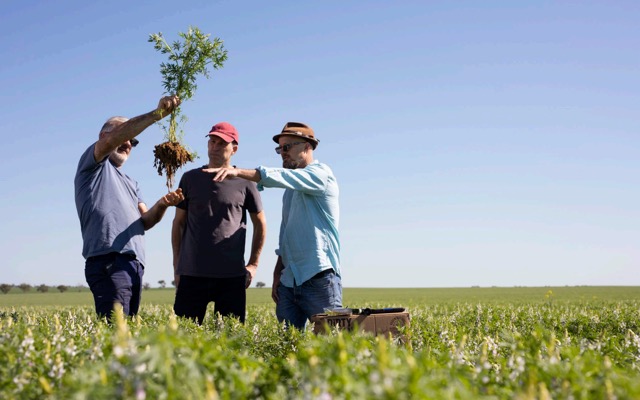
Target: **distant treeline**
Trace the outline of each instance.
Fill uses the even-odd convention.
[[[74,286],[62,285],[57,285],[53,286],[44,284],[37,285],[33,285],[25,283],[17,284],[19,285],[13,284],[2,283],[0,286],[0,290],[3,294],[7,294],[11,292],[20,292],[24,293],[31,292],[35,292],[46,293],[50,291],[58,291],[61,293],[68,291],[84,291],[88,290],[88,287],[82,284]]]
[[[77,291],[79,292],[88,290],[87,286],[83,284],[79,284],[74,286],[62,285],[48,285],[44,284],[36,285],[26,284],[28,283],[14,284],[2,283],[0,286],[0,292],[7,294],[11,292],[21,293],[35,292],[46,293],[50,291],[58,291],[61,293],[68,291]],[[167,288],[167,282],[163,280],[157,281],[159,288]],[[146,281],[143,285],[143,289],[146,290],[151,289],[151,284]],[[264,287],[267,285],[263,282],[258,282],[254,285],[258,288]],[[175,281],[170,281],[171,285],[175,287]]]

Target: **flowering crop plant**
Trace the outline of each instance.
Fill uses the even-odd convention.
[[[275,318],[272,305],[250,305],[245,326],[233,319],[221,319],[208,314],[202,326],[175,317],[170,305],[145,305],[139,316],[129,320],[117,312],[111,324],[97,318],[90,306],[58,307],[1,307],[0,315],[0,398],[175,399],[360,399],[364,398],[401,399],[640,399],[640,303],[636,301],[600,301],[557,303],[551,300],[532,304],[459,303],[447,305],[417,305],[410,308],[411,324],[402,333],[406,341],[356,332],[332,331],[325,335],[285,328]]]

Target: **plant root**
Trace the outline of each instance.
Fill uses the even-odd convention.
[[[165,173],[167,180],[167,187],[170,192],[174,184],[175,175],[176,171],[188,162],[193,161],[193,155],[178,142],[168,141],[155,146],[154,151],[154,166],[157,170],[159,175],[161,176]]]

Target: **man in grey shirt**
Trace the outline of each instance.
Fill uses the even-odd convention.
[[[203,168],[231,167],[231,158],[238,150],[239,136],[235,127],[227,122],[221,122],[214,125],[208,135],[208,153],[209,161],[206,166],[186,172],[179,183],[186,199],[177,205],[172,232],[172,244],[174,253],[174,271],[177,290],[174,307],[176,315],[193,319],[201,325],[209,302],[214,302],[214,312],[224,316],[234,316],[244,323],[246,308],[246,291],[255,275],[266,234],[266,224],[260,196],[255,183],[240,179],[230,179],[223,182],[213,182],[210,175]],[[245,263],[245,248],[247,213],[253,225],[252,245],[249,260]]]
[[[150,125],[171,113],[181,103],[177,96],[162,97],[155,110],[130,119],[123,117],[111,117],[101,128],[98,141],[91,145],[81,156],[74,181],[76,206],[80,222],[83,240],[83,255],[85,259],[85,277],[93,294],[97,315],[109,318],[115,303],[121,304],[126,315],[136,315],[140,305],[142,281],[145,265],[144,232],[157,224],[162,218],[167,208],[185,199],[180,190],[168,193],[148,209],[143,199],[137,182],[122,172],[121,168],[138,142],[135,137]]]

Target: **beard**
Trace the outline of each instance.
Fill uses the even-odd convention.
[[[116,149],[110,154],[109,159],[112,164],[116,167],[118,168],[122,166],[127,160],[128,158],[128,154],[124,151],[119,151],[119,149]]]
[[[283,168],[288,169],[296,169],[299,167],[300,163],[300,161],[297,161],[289,159],[283,159]]]

